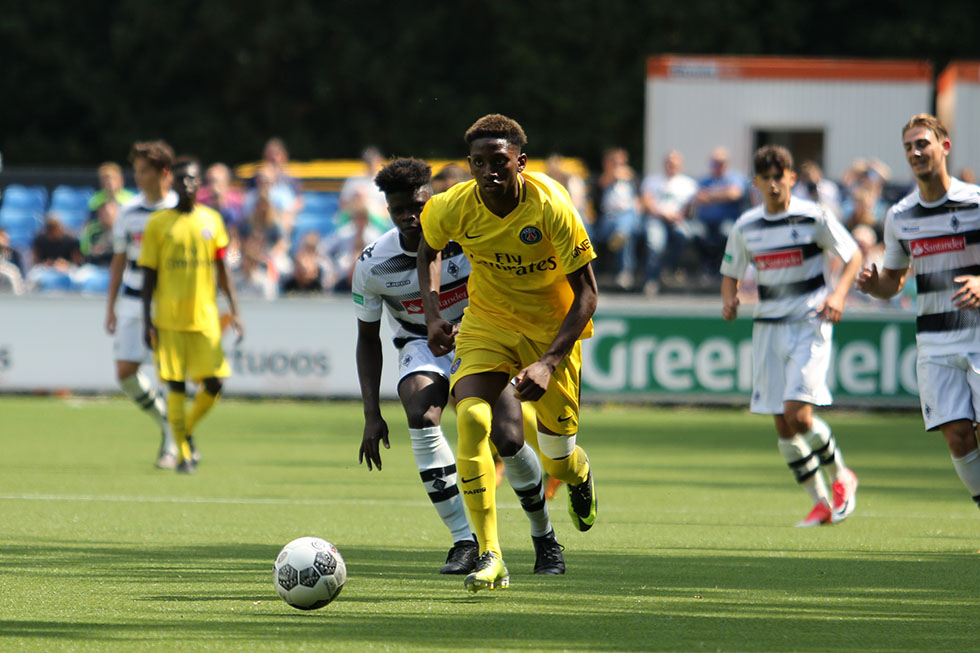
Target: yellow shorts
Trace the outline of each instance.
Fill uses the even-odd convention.
[[[199,380],[212,377],[230,377],[230,369],[225,359],[221,346],[220,331],[213,335],[195,331],[183,331],[164,329],[158,329],[156,346],[154,354],[161,379],[168,381],[177,381],[182,382],[189,379]]]
[[[469,324],[464,320],[456,340],[455,356],[451,369],[450,388],[461,378],[473,374],[488,372],[505,372],[511,379],[524,368],[540,359],[550,344],[533,341],[516,332],[504,332],[493,327]],[[556,434],[567,435],[577,434],[580,402],[581,342],[577,341],[571,352],[563,359],[554,372],[545,394],[537,401],[531,403],[541,424]]]

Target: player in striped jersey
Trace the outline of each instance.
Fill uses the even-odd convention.
[[[466,574],[472,571],[479,553],[458,489],[455,457],[440,427],[441,414],[449,398],[449,381],[453,352],[436,357],[429,349],[415,258],[421,237],[419,218],[422,208],[431,196],[430,167],[418,159],[396,159],[378,172],[375,182],[385,195],[389,213],[396,226],[364,249],[355,266],[351,288],[358,322],[356,357],[366,421],[358,460],[381,470],[380,446],[389,447],[388,427],[380,411],[379,392],[382,363],[380,320],[386,306],[399,354],[399,395],[406,415],[413,454],[424,486],[435,509],[452,535],[453,543],[440,574]],[[539,574],[564,574],[564,560],[550,521],[542,485],[542,469],[536,453],[523,439],[521,405],[510,392],[498,402],[501,417],[493,426],[493,439],[503,459],[506,474],[530,521],[536,556],[534,571]],[[468,300],[467,287],[471,264],[458,244],[451,242],[441,252],[440,306],[447,321],[459,323]]]
[[[891,208],[885,218],[885,252],[882,270],[873,265],[862,272],[858,280],[859,289],[878,298],[889,298],[901,291],[914,264],[917,293],[917,376],[921,407],[927,431],[940,430],[946,441],[957,475],[980,506],[980,463],[976,427],[980,417],[980,227],[980,187],[951,177],[946,166],[952,143],[945,127],[933,115],[917,114],[901,130],[905,153],[918,187]]]
[[[173,469],[176,464],[177,448],[167,420],[165,400],[156,385],[140,371],[141,364],[150,359],[150,353],[143,341],[142,309],[140,297],[144,275],[137,264],[144,228],[151,213],[157,210],[175,207],[178,197],[171,189],[171,169],[174,157],[173,150],[164,141],[136,142],[132,147],[129,157],[140,194],[121,208],[113,228],[113,242],[114,254],[111,262],[105,325],[108,333],[114,336],[113,351],[118,379],[123,390],[137,405],[151,416],[161,429],[162,439],[156,465],[160,469]]]
[[[780,452],[814,504],[811,512],[796,526],[813,526],[845,520],[855,508],[857,477],[846,465],[829,426],[813,413],[813,406],[828,406],[832,400],[826,380],[831,354],[833,324],[840,320],[846,296],[860,270],[863,258],[854,240],[835,217],[815,203],[794,197],[791,192],[796,180],[791,153],[786,148],[771,145],[760,148],[754,155],[754,182],[764,199],[763,205],[746,211],[736,222],[728,238],[721,269],[724,320],[732,321],[738,315],[738,285],[750,262],[756,266],[759,299],[754,312],[753,343],[753,392],[750,407],[751,412],[774,415]],[[837,255],[845,264],[837,284],[831,289],[825,278],[825,251]],[[832,485],[829,494],[822,470],[828,472]]]

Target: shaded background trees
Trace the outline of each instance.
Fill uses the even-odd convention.
[[[180,151],[196,153],[205,160],[247,161],[256,159],[267,136],[282,135],[295,159],[356,157],[365,144],[375,143],[387,154],[451,157],[461,154],[461,133],[478,115],[497,110],[521,120],[530,135],[529,152],[540,157],[557,150],[595,163],[604,146],[622,144],[639,160],[643,131],[645,59],[660,53],[909,58],[931,60],[936,73],[951,59],[980,59],[980,2],[952,0],[912,13],[917,3],[901,0],[799,2],[691,0],[595,0],[462,2],[421,5],[370,0],[356,2],[183,0],[161,3],[133,0],[81,3],[37,0],[27,3],[6,2],[0,17],[0,78],[4,98],[0,106],[0,149],[7,165],[90,165],[105,159],[122,159],[134,139],[164,137]]]

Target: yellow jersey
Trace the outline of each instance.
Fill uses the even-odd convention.
[[[481,199],[476,181],[462,182],[431,198],[422,211],[421,222],[426,241],[434,250],[442,250],[451,239],[459,244],[470,260],[472,271],[468,281],[469,303],[464,313],[463,328],[469,318],[508,331],[516,331],[537,342],[551,343],[575,298],[566,276],[594,259],[596,255],[583,224],[564,187],[545,174],[525,172],[519,176],[520,192],[518,206],[504,218],[490,212]],[[579,338],[592,336],[591,319]]]
[[[156,328],[211,333],[220,329],[216,298],[215,258],[217,252],[228,245],[229,239],[221,216],[211,208],[199,204],[189,213],[183,213],[174,208],[154,212],[146,222],[138,265],[157,270],[157,281],[153,296],[154,308],[154,323]]]

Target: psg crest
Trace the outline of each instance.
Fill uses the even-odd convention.
[[[519,236],[522,242],[529,245],[537,243],[542,240],[542,234],[540,230],[533,226],[529,226],[522,229]]]

